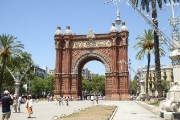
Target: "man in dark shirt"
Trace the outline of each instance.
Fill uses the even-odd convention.
[[[4,96],[1,98],[2,106],[2,120],[9,120],[11,114],[10,105],[12,105],[12,100],[10,96],[9,97],[9,93],[6,89],[4,92]]]

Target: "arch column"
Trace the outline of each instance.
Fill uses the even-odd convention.
[[[55,45],[56,53],[56,57],[55,66],[56,64],[55,71],[55,87],[54,94],[56,95],[60,95],[61,87],[60,89],[61,83],[62,76],[61,78],[62,68],[61,70],[62,66],[62,36],[60,35],[58,36],[56,35],[54,36],[55,40]]]

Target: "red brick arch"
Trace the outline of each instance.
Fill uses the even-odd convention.
[[[56,55],[55,78],[55,88],[54,92],[55,96],[63,95],[64,96],[73,96],[74,99],[82,95],[82,79],[81,72],[83,67],[86,63],[90,61],[95,60],[99,61],[104,64],[105,68],[105,91],[106,99],[111,100],[122,100],[129,99],[129,91],[128,68],[128,37],[129,33],[126,31],[122,32],[112,32],[105,34],[95,34],[93,38],[89,38],[85,35],[63,35],[59,34],[54,36],[55,41]]]

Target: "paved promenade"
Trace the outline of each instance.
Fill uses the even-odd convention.
[[[117,111],[113,119],[114,120],[163,120],[163,119],[159,117],[160,116],[154,114],[150,111],[141,106],[134,101],[107,101],[101,104],[108,105],[117,105],[118,107]]]
[[[53,120],[51,119],[55,116],[60,116],[65,114],[67,115],[72,113],[78,110],[93,106],[98,104],[94,104],[89,100],[85,100],[83,101],[69,101],[69,106],[66,106],[64,101],[64,105],[60,106],[54,102],[45,102],[47,101],[35,103],[33,105],[33,111],[32,118],[27,118],[28,116],[28,114],[24,104],[21,105],[21,112],[19,113],[13,113],[13,109],[12,112],[10,120],[25,120],[29,119],[38,120]],[[117,105],[118,107],[116,114],[114,116],[113,120],[163,120],[154,114],[150,111],[144,108],[139,105],[134,101],[101,101],[100,99],[99,104],[106,105]],[[0,112],[0,119],[2,115],[0,110]]]

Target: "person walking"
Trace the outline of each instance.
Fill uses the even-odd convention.
[[[55,101],[55,105],[57,105],[58,101],[56,96],[54,100]]]
[[[22,99],[21,94],[18,99],[18,112],[20,112],[20,108]]]
[[[96,102],[98,105],[98,95],[96,95]]]
[[[63,104],[64,98],[65,97],[61,96],[62,100],[61,99],[62,106]]]
[[[94,105],[94,95],[91,95],[91,100]]]
[[[29,116],[27,117],[30,118],[31,118],[31,114],[33,114],[32,106],[33,102],[31,96],[32,95],[28,95],[27,102],[26,103],[26,107],[28,111]]]
[[[66,105],[69,106],[69,97],[70,96],[66,97]]]
[[[58,100],[59,102],[60,107],[62,102],[62,97],[60,96]]]
[[[14,111],[16,114],[17,110],[17,100],[15,95],[13,98],[13,105]]]
[[[11,97],[10,98],[9,93],[6,89],[4,92],[4,96],[1,98],[2,106],[2,120],[9,120],[11,113],[10,105],[11,106],[13,102],[13,101]]]

